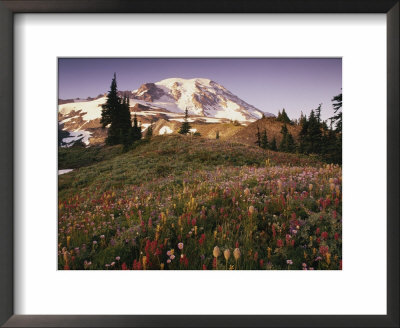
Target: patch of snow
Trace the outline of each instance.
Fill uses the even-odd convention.
[[[141,123],[142,131],[144,131],[152,124],[148,123],[143,123],[142,125]]]
[[[67,144],[66,147],[69,147],[73,145],[73,143],[81,139],[83,140],[81,141],[87,145],[89,145],[89,139],[91,136],[92,132],[91,132],[83,130],[81,131],[68,131],[70,135],[71,136],[62,139],[63,142]]]
[[[192,133],[198,132],[197,131],[197,129],[196,128],[192,128],[188,130]]]
[[[136,113],[136,115],[145,116],[150,116],[158,114],[154,112],[143,111],[141,112],[137,112],[131,113],[131,116],[134,116]]]
[[[184,118],[171,118],[168,120],[173,121],[184,122]],[[196,120],[189,118],[186,120],[189,122],[193,122]]]
[[[71,120],[79,117],[81,116],[77,115],[63,120],[62,121],[58,123],[61,124],[71,121]]]
[[[163,126],[159,131],[159,135],[168,134],[174,133],[173,132],[171,128],[167,126]]]
[[[213,118],[207,117],[203,117],[199,119],[202,120],[208,123],[219,123],[225,120],[225,121],[228,119],[221,118],[223,119],[219,118]]]
[[[72,169],[61,169],[63,170],[58,170],[58,175],[60,175],[68,173],[74,170]]]
[[[102,97],[92,101],[85,101],[70,103],[59,105],[59,112],[64,115],[66,115],[73,111],[81,112],[83,115],[83,119],[87,121],[93,120],[99,118],[101,118],[102,106],[106,101],[107,97]]]

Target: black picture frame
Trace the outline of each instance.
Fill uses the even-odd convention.
[[[226,326],[235,327],[399,327],[399,142],[399,0],[274,0],[270,1],[252,0],[204,0],[200,1],[172,0],[133,1],[125,0],[58,0],[30,0],[26,1],[12,0],[0,0],[0,196],[0,323],[6,327],[155,327],[164,326],[187,327],[218,327]],[[14,206],[13,187],[14,166],[13,157],[13,27],[13,18],[15,13],[130,13],[136,13],[385,13],[387,17],[387,315],[300,315],[283,316],[279,315],[231,316],[222,315],[206,316],[189,316],[185,315],[161,316],[125,315],[121,316],[57,315],[14,315],[13,299],[13,210]]]

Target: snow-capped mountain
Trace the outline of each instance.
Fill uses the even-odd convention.
[[[196,115],[208,117],[221,118],[240,121],[253,121],[262,117],[263,112],[242,100],[221,85],[208,79],[199,78],[193,79],[171,78],[154,83],[147,83],[142,85],[139,89],[132,91],[133,101],[137,100],[141,100],[154,106],[163,108],[171,112],[180,113],[184,113],[185,109],[188,109],[189,115]],[[265,113],[266,116],[274,116],[271,114]]]
[[[232,121],[237,121],[245,125],[264,116],[275,116],[272,114],[263,112],[244,101],[219,84],[208,79],[199,78],[193,79],[172,78],[153,83],[146,83],[130,93],[130,106],[131,114],[136,113],[144,131],[151,123],[162,122],[154,131],[161,134],[172,133],[183,120],[186,108],[190,116],[189,121],[201,124],[212,123],[220,123]],[[58,113],[59,119],[59,126],[64,144],[71,144],[80,139],[87,144],[102,143],[106,136],[106,130],[101,128],[100,122],[102,109],[102,105],[106,102],[106,96],[96,98],[98,99],[67,102],[60,100]],[[66,132],[70,134],[65,138]]]

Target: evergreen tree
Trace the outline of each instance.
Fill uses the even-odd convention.
[[[277,151],[277,145],[275,136],[274,136],[270,144],[270,149],[274,151]]]
[[[257,131],[256,135],[257,139],[255,143],[260,147],[261,147],[261,136],[260,131],[258,125],[257,127]]]
[[[338,133],[332,129],[330,129],[324,134],[323,139],[323,157],[327,162],[332,163],[341,163],[342,159],[341,134]]]
[[[300,122],[301,129],[299,135],[299,152],[307,154],[311,154],[311,153],[320,155],[325,160],[330,163],[341,163],[342,157],[341,135],[340,131],[341,125],[340,118],[338,119],[335,131],[333,128],[334,117],[330,117],[330,127],[328,127],[327,121],[321,121],[321,105],[316,109],[311,111],[309,117],[301,115]],[[341,109],[340,94],[333,99],[336,99],[337,111]]]
[[[321,141],[322,135],[320,123],[319,123],[317,118],[314,112],[314,110],[312,110],[309,117],[308,124],[308,139],[309,147],[308,152],[316,154],[320,153],[321,149]]]
[[[283,125],[282,125],[280,133],[282,134],[282,139],[279,148],[280,151],[284,152],[288,151],[287,147],[287,143],[288,131],[286,124],[285,124]]]
[[[220,138],[219,131],[218,129],[216,132],[216,139],[219,139]]]
[[[135,112],[134,117],[134,122],[133,126],[131,129],[131,141],[133,142],[141,139],[142,137],[141,125],[140,127],[138,124],[138,122],[137,117]]]
[[[284,108],[283,107],[282,114],[279,110],[278,114],[277,121],[287,124],[292,124],[292,123],[287,114]]]
[[[335,115],[331,118],[336,126],[336,131],[340,133],[342,132],[342,93],[338,94],[340,95],[335,96],[332,100],[333,104],[332,105],[334,109],[334,113]]]
[[[281,129],[282,139],[279,150],[285,152],[295,152],[296,148],[296,146],[292,135],[288,130],[286,124],[284,124]]]
[[[261,146],[263,149],[267,149],[268,147],[268,141],[267,136],[266,129],[264,129],[261,139]]]
[[[296,147],[293,137],[291,133],[288,133],[287,136],[287,143],[286,145],[287,151],[292,153],[296,151]]]
[[[321,122],[321,108],[322,104],[318,104],[320,105],[316,108],[315,113],[316,118],[319,125]]]
[[[106,103],[102,105],[102,111],[101,118],[100,122],[104,128],[109,125],[107,138],[106,139],[106,143],[110,145],[114,145],[120,143],[120,133],[118,125],[118,114],[121,103],[120,104],[120,99],[118,95],[116,78],[116,74],[114,72],[114,76],[112,80],[109,93],[108,92]]]
[[[147,139],[151,139],[151,138],[153,135],[153,128],[152,121],[150,125],[148,128],[147,127],[145,138]]]
[[[184,121],[181,126],[179,131],[178,132],[178,133],[186,135],[187,134],[190,132],[191,127],[188,121],[188,112],[187,107],[185,111],[185,116]]]
[[[126,97],[122,100],[118,95],[117,85],[116,78],[115,72],[112,80],[109,93],[107,94],[107,98],[106,103],[102,105],[102,111],[100,123],[102,124],[103,128],[109,126],[107,133],[106,143],[110,145],[121,144],[128,145],[130,141],[130,137],[131,121],[129,107],[129,98]]]
[[[130,135],[131,137],[131,116],[129,108],[129,99],[128,97],[124,97],[122,104],[120,106],[120,112],[118,116],[118,119],[119,123],[118,123],[120,131],[120,143],[125,144],[123,145],[128,146],[131,142]]]
[[[306,154],[309,152],[309,148],[308,131],[308,121],[306,116],[304,116],[300,118],[300,123],[301,129],[299,135],[299,151]]]

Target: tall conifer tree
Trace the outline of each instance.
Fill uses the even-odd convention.
[[[267,149],[268,147],[268,140],[267,136],[266,129],[264,129],[261,139],[261,146],[263,149]]]
[[[112,80],[109,93],[108,92],[106,103],[102,105],[102,111],[100,123],[102,124],[103,128],[109,125],[108,131],[108,135],[106,139],[106,143],[110,145],[114,145],[119,143],[120,139],[120,133],[118,125],[118,114],[121,102],[118,95],[116,78],[116,74],[114,72],[114,76]]]
[[[261,136],[259,128],[259,126],[257,126],[257,130],[256,137],[257,139],[255,143],[260,147],[261,147]]]
[[[274,136],[270,144],[270,149],[274,151],[277,151],[277,145],[275,136]]]
[[[188,121],[188,111],[186,107],[185,112],[185,116],[184,121],[181,126],[179,131],[177,132],[185,135],[189,133],[191,128],[190,123]]]
[[[136,112],[134,115],[133,126],[131,129],[131,141],[133,142],[141,139],[142,137],[141,125],[140,127],[138,124],[138,122]]]
[[[340,133],[342,132],[342,93],[338,94],[340,95],[335,96],[332,100],[333,104],[331,105],[333,106],[335,115],[332,118],[336,126],[336,131]]]

